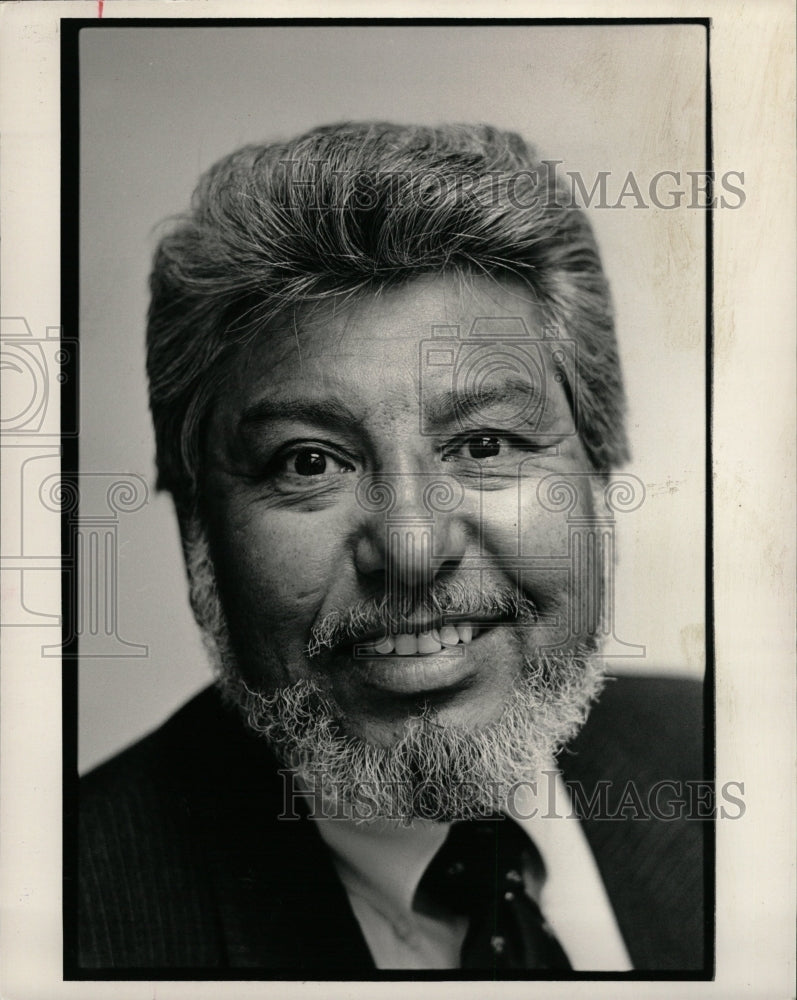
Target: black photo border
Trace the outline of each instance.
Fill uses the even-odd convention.
[[[60,395],[62,444],[61,469],[64,496],[77,495],[79,472],[79,396],[80,85],[79,40],[80,31],[124,30],[129,28],[288,27],[492,27],[703,25],[706,33],[705,100],[705,171],[713,179],[711,63],[711,19],[706,17],[660,18],[372,18],[144,18],[94,19],[60,18],[61,166],[61,335],[79,346],[63,362]],[[65,981],[144,981],[305,981],[303,974],[269,969],[83,969],[77,964],[78,734],[78,643],[75,629],[80,568],[77,564],[75,516],[64,507],[61,518],[62,573],[61,586],[63,656],[62,660],[63,906],[63,977]],[[447,982],[502,979],[514,981],[701,981],[715,978],[716,820],[704,820],[704,882],[705,906],[704,945],[705,965],[702,970],[630,972],[512,972],[504,976],[455,970],[369,971],[358,969],[332,975],[326,981],[414,981]],[[705,208],[706,286],[705,317],[705,581],[704,780],[714,783],[716,774],[715,649],[714,608],[714,520],[712,424],[714,336],[713,208]],[[711,204],[711,181],[707,201]]]

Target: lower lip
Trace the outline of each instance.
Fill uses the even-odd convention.
[[[364,681],[368,686],[396,694],[418,694],[453,687],[461,683],[474,673],[475,668],[469,655],[469,646],[463,644],[437,654],[430,654],[423,656],[379,656],[372,658],[358,658],[354,660],[356,670],[361,673]]]

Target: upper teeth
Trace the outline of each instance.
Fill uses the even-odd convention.
[[[381,640],[368,648],[368,652],[374,652],[380,655],[396,654],[402,656],[435,653],[446,647],[455,646],[459,643],[468,644],[479,631],[468,624],[452,625],[417,633],[399,633],[386,636]]]

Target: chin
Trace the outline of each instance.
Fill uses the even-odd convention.
[[[537,780],[541,771],[550,767],[560,749],[578,732],[603,685],[603,671],[590,648],[528,656],[504,700],[484,701],[472,688],[436,701],[431,692],[403,706],[392,699],[392,717],[375,722],[372,714],[347,712],[313,680],[301,679],[269,693],[254,689],[243,680],[234,663],[225,663],[220,675],[221,687],[254,732],[266,739],[285,766],[296,770],[305,783],[319,791],[324,801],[335,799],[334,816],[347,807],[357,819],[388,819],[406,822],[418,817],[443,821],[473,818],[503,809],[517,784]],[[369,815],[355,815],[364,788],[368,790]]]

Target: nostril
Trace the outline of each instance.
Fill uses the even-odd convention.
[[[459,560],[453,559],[445,559],[440,563],[438,572],[442,574],[447,573],[452,573],[458,569],[459,564]]]

